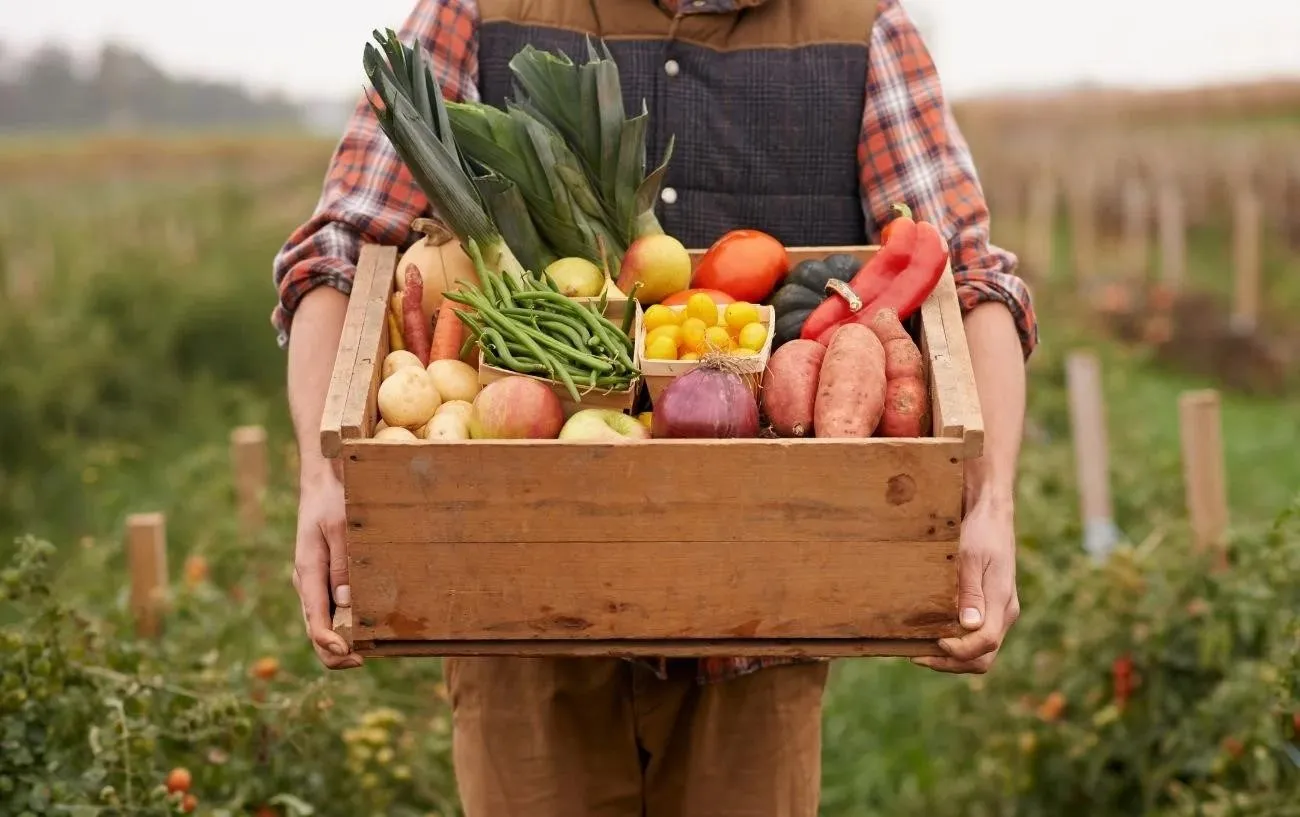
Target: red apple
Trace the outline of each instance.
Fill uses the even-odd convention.
[[[565,421],[564,414],[560,400],[550,388],[538,380],[521,376],[509,376],[491,383],[482,389],[475,398],[469,420],[470,438],[475,439],[552,439],[557,437]]]

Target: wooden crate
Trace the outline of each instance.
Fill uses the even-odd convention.
[[[353,606],[337,614],[334,627],[363,655],[774,655],[833,656],[938,654],[937,639],[957,632],[957,551],[962,512],[964,462],[982,451],[982,422],[954,282],[949,271],[920,311],[920,339],[930,376],[935,436],[921,439],[659,440],[630,445],[547,440],[384,443],[371,442],[380,365],[388,347],[384,310],[397,252],[391,247],[367,246],[362,252],[322,423],[322,451],[342,459]],[[874,247],[791,249],[792,262],[845,250],[867,259]]]

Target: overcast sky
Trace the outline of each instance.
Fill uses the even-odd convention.
[[[1057,0],[904,0],[933,35],[932,47],[950,96],[958,97],[994,91],[1042,88],[1085,81],[1144,86],[1172,86],[1267,76],[1300,76],[1300,0],[1096,0],[1086,3]],[[138,47],[172,72],[240,80],[259,90],[281,90],[297,96],[335,96],[360,91],[360,54],[373,28],[399,25],[415,0],[220,0],[200,3],[157,0],[0,0],[0,41],[24,47],[52,39],[79,50],[96,48],[106,37]]]

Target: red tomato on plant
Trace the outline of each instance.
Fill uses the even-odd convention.
[[[660,303],[666,306],[684,306],[692,295],[698,293],[708,294],[716,304],[723,305],[734,303],[735,299],[726,293],[719,290],[703,289],[686,289],[673,294],[664,299]]]
[[[757,304],[765,300],[789,271],[789,258],[785,246],[773,236],[757,230],[734,230],[725,234],[713,244],[701,259],[692,279],[692,287],[720,290],[738,301]]]

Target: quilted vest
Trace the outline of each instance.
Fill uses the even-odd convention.
[[[831,246],[869,243],[859,184],[858,150],[867,72],[867,49],[876,12],[876,0],[680,0],[682,12],[667,11],[653,0],[480,0],[479,88],[483,101],[500,106],[513,94],[508,61],[526,44],[585,60],[585,36],[603,37],[619,67],[626,108],[630,116],[649,106],[648,165],[658,165],[671,135],[676,138],[657,213],[664,230],[692,248],[705,248],[730,229],[751,228],[769,232],[788,246]]]

